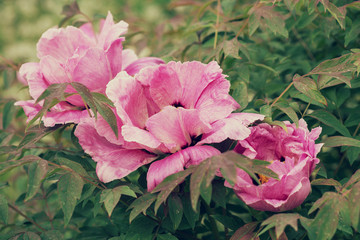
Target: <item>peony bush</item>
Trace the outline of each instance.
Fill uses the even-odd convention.
[[[63,7],[64,18],[58,26],[44,31],[36,45],[38,62],[16,62],[0,56],[5,61],[0,70],[13,75],[14,85],[19,91],[28,95],[27,101],[18,96],[2,102],[2,126],[0,134],[0,194],[0,239],[157,239],[161,240],[188,239],[358,239],[360,230],[359,195],[360,191],[359,158],[360,151],[358,101],[359,76],[358,23],[356,17],[360,9],[357,1],[345,3],[321,1],[261,1],[257,2],[217,1],[204,3],[174,1],[168,6],[181,12],[169,12],[168,26],[161,24],[153,30],[150,20],[141,23],[144,12],[135,17],[131,11],[119,13],[136,28],[128,32],[129,24],[124,21],[116,22],[110,10],[102,19],[93,19],[82,12],[76,1]],[[3,92],[7,93],[6,81],[5,76]],[[132,8],[126,2],[122,9]],[[189,15],[187,9],[197,13]]]

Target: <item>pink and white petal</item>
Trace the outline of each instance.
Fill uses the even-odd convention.
[[[109,48],[106,52],[106,55],[110,65],[111,71],[111,79],[113,79],[122,69],[122,53],[123,49],[122,42],[124,40],[120,39],[117,39],[111,44]]]
[[[49,85],[45,80],[41,71],[39,63],[31,62],[22,65],[19,70],[19,76],[25,80],[29,86],[29,91],[32,98],[36,100],[43,92]]]
[[[140,71],[141,69],[146,67],[159,65],[165,63],[162,59],[154,57],[146,57],[138,59],[127,66],[124,70],[130,75],[134,75]]]
[[[152,149],[155,149],[159,147],[161,143],[158,139],[149,132],[147,131],[134,126],[127,125],[123,125],[121,129],[121,133],[124,138],[125,141],[130,142],[135,142],[148,147]]]
[[[127,22],[121,21],[115,24],[113,20],[113,16],[112,15],[109,11],[106,19],[102,26],[100,33],[98,37],[98,46],[104,49],[105,50],[107,50],[112,43],[114,41],[121,35],[127,34],[128,26]]]
[[[107,58],[103,50],[96,48],[89,48],[85,54],[79,61],[73,72],[73,81],[82,83],[83,84],[93,91],[105,92],[105,88],[111,77],[110,68]]]
[[[89,23],[86,23],[80,26],[79,29],[83,31],[89,38],[94,39],[96,38],[94,31],[94,29],[92,23],[88,22]]]
[[[58,124],[75,123],[79,123],[83,118],[87,118],[89,116],[87,111],[85,110],[66,110],[61,112],[53,111],[47,112],[45,116],[42,119],[43,123],[44,121],[44,126],[48,127],[52,127]]]
[[[64,65],[52,56],[48,55],[49,56],[44,56],[40,61],[40,68],[46,81],[47,81],[49,85],[54,84],[62,83],[71,82],[71,80],[67,74],[66,70],[64,69]]]
[[[239,107],[239,104],[228,94],[230,86],[230,82],[223,78],[220,78],[216,80],[208,84],[208,85],[203,91],[195,105],[195,108],[200,110],[202,116],[206,121],[210,123],[215,121],[226,117],[233,111]]]
[[[122,52],[122,70],[126,69],[129,65],[138,59],[137,55],[136,54],[133,50],[129,49],[124,49]]]
[[[191,165],[196,165],[208,158],[221,153],[218,150],[210,146],[194,146],[182,150],[175,153],[161,160],[156,161],[151,164],[148,171],[147,176],[147,180],[148,192],[152,191],[155,187],[167,177],[173,174],[184,170],[184,167],[187,167]]]
[[[56,28],[50,29],[43,33],[40,39],[37,44],[37,54],[40,59],[48,55],[53,57],[59,61],[64,62],[71,57],[77,48],[82,47],[90,47],[94,45],[93,40],[88,37],[83,31],[77,28],[69,26],[65,28],[55,29]]]
[[[124,143],[124,140],[122,135],[121,134],[121,128],[123,124],[122,123],[119,117],[118,117],[116,113],[115,114],[117,122],[118,130],[118,139],[110,126],[101,115],[98,115],[97,119],[95,122],[95,127],[97,131],[97,132],[100,136],[104,137],[110,142],[114,144],[120,145]]]
[[[161,142],[172,152],[178,151],[185,146],[189,146],[192,142],[192,137],[196,137],[209,130],[210,126],[202,121],[199,116],[197,109],[192,109],[176,108],[172,106],[167,106],[158,113],[152,116],[147,120],[146,124],[146,128]]]
[[[36,114],[40,111],[42,107],[38,104],[35,105],[35,100],[29,100],[27,101],[19,101],[15,102],[14,106],[19,106],[23,108],[24,111],[26,116],[28,117],[27,122],[27,123],[32,119],[33,119]]]
[[[130,125],[135,126],[141,128],[145,128],[145,123],[148,118],[147,105],[147,100],[143,93],[143,88],[139,82],[125,72],[121,71],[113,80],[111,80],[108,84],[106,88],[106,94],[110,100],[114,103],[117,113],[122,121],[126,125]]]
[[[147,78],[150,78],[149,82],[150,84],[150,94],[155,103],[161,108],[170,105],[177,105],[184,106],[181,100],[183,90],[181,84],[178,74],[171,66],[175,62],[171,62],[165,65],[161,65],[156,68],[146,68],[140,71],[139,75],[145,74]],[[141,76],[136,76],[136,78],[141,78]]]

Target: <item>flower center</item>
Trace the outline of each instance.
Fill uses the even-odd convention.
[[[184,107],[180,102],[175,102],[171,105],[174,106],[176,108],[181,107],[185,108]]]
[[[260,185],[266,183],[270,180],[270,178],[260,174],[255,173],[257,174],[255,174],[258,179],[260,183]],[[257,186],[259,186],[259,185],[253,178],[252,180],[253,184]]]

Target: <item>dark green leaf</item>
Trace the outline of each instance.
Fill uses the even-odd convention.
[[[317,110],[315,111],[314,111],[310,114],[308,116],[312,117],[333,128],[337,131],[343,135],[347,137],[351,137],[351,135],[347,128],[333,115],[327,111],[323,110]]]
[[[157,240],[178,240],[178,238],[170,234],[159,234],[157,238]]]
[[[76,174],[69,173],[64,175],[60,178],[60,179],[58,183],[58,195],[60,203],[64,213],[64,223],[66,226],[69,222],[71,218],[76,205],[77,205],[77,200],[80,199],[84,183],[80,176]]]
[[[13,118],[15,110],[15,106],[14,105],[15,101],[13,100],[11,100],[6,103],[3,109],[3,113],[2,120],[3,129],[6,129],[10,124]]]
[[[176,230],[179,226],[181,222],[183,214],[183,208],[181,200],[178,195],[174,194],[172,194],[168,199],[169,212],[170,218],[173,224],[173,229]]]
[[[118,129],[117,120],[115,115],[112,109],[106,104],[102,102],[95,100],[96,109],[104,119],[109,125],[113,131],[116,137],[118,137]]]
[[[182,200],[184,212],[185,217],[191,228],[194,229],[197,221],[198,221],[200,213],[200,202],[198,201],[195,211],[192,207],[191,204],[191,200],[189,195],[185,194]]]
[[[41,182],[45,177],[48,171],[48,162],[45,160],[38,160],[38,161],[30,163],[28,169],[28,182],[27,191],[25,199],[25,201],[27,201],[33,197],[38,191],[40,187],[41,183]]]
[[[78,174],[82,176],[88,177],[89,176],[88,172],[84,169],[82,165],[65,157],[66,155],[57,154],[56,159],[56,160],[59,164],[60,165],[64,167],[69,168],[70,171],[74,171]]]
[[[150,206],[156,199],[156,195],[154,194],[147,193],[138,198],[130,205],[128,209],[133,209],[130,214],[129,221],[131,223],[133,219],[137,216],[138,216],[142,211],[144,215],[146,215],[146,211]]]
[[[19,150],[35,143],[48,134],[54,131],[63,126],[58,125],[53,127],[44,127],[44,125],[40,124],[42,125],[35,126],[29,129],[28,130],[25,136],[20,143],[18,147]]]
[[[135,219],[129,226],[125,239],[128,240],[150,240],[153,238],[152,234],[154,227],[158,224],[154,221],[150,220],[150,219],[143,216],[140,217]]]
[[[248,104],[248,96],[247,85],[246,83],[241,81],[236,83],[234,89],[232,93],[232,97],[240,104],[240,109],[245,109]]]
[[[6,226],[8,222],[8,204],[7,200],[3,194],[0,194],[0,219]]]
[[[52,230],[44,232],[41,235],[41,239],[44,240],[62,240],[64,239],[62,233],[60,231],[56,230]]]

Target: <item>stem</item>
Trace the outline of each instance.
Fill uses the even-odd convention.
[[[211,229],[212,233],[213,231],[214,239],[219,240],[221,239],[219,233],[217,226],[217,225],[214,219],[211,215],[211,210],[208,204],[204,201],[202,201],[204,205],[206,212],[207,213],[209,222],[210,222]]]
[[[9,203],[8,202],[8,206],[13,210],[22,216],[27,220],[33,224],[44,232],[44,231],[48,231],[42,227],[29,217],[19,210],[16,206]]]
[[[216,49],[218,34],[219,18],[221,5],[220,0],[217,0],[217,14],[216,14],[217,16],[215,28],[215,32],[214,43],[213,49]]]
[[[360,128],[360,123],[359,123],[353,134],[353,136],[356,136]]]
[[[302,119],[306,113],[306,112],[308,109],[311,103],[311,100],[310,100],[304,111],[302,115]]]
[[[4,57],[0,55],[0,59],[1,59],[14,70],[17,71],[19,70],[19,67],[17,66],[9,60]]]
[[[287,87],[280,95],[280,97],[279,95],[271,105],[272,108],[280,98],[281,100],[281,98],[291,87],[294,83],[295,82],[291,82]]]
[[[235,37],[237,39],[242,32],[248,24],[249,20],[249,18],[247,18],[244,22],[243,26],[241,28],[237,33]]]

